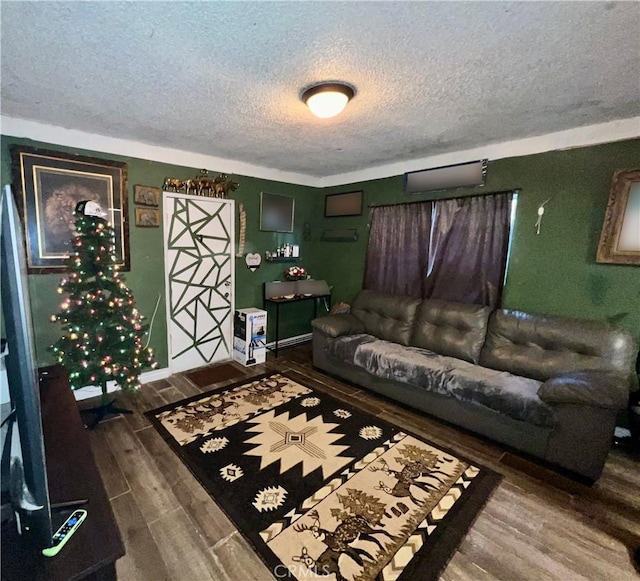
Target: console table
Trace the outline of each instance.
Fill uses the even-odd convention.
[[[330,298],[331,294],[324,294],[320,295],[310,295],[312,296],[297,295],[293,298],[288,299],[283,297],[263,298],[263,307],[266,311],[267,304],[275,305],[276,310],[275,319],[275,333],[274,348],[268,348],[274,352],[276,358],[278,357],[279,345],[279,331],[280,309],[281,305],[305,301],[313,301],[314,313],[312,318],[317,318],[317,300],[323,298]]]
[[[44,369],[47,373],[40,382],[41,406],[50,500],[52,504],[78,499],[89,499],[85,507],[89,515],[57,556],[49,558],[43,556],[40,551],[29,545],[18,535],[14,524],[3,529],[1,545],[2,551],[2,580],[57,581],[73,579],[101,580],[116,579],[115,561],[125,554],[123,542],[92,453],[88,436],[72,391],[69,387],[67,374],[62,367],[54,366]],[[72,511],[58,512],[53,515],[54,532]]]

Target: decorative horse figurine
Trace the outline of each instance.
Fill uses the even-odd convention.
[[[166,177],[163,183],[162,189],[166,191],[183,192],[187,194],[193,194],[224,199],[228,197],[228,193],[237,189],[239,185],[231,180],[226,174],[220,174],[213,178],[211,177],[206,169],[201,169],[199,175],[192,179],[181,180],[176,178]]]
[[[221,198],[228,198],[229,191],[235,191],[239,185],[231,180],[227,175],[223,174],[219,174],[213,181],[214,189],[214,197]]]
[[[165,191],[171,191],[178,192],[183,188],[184,184],[183,180],[175,178],[166,177],[163,183],[162,189]]]
[[[186,194],[192,193],[197,194],[199,193],[198,190],[199,187],[197,179],[188,179],[183,182],[183,187]]]
[[[209,197],[213,197],[214,189],[214,180],[208,177],[202,177],[197,179],[198,185],[198,195],[206,195]]]

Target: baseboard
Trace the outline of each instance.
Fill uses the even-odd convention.
[[[312,333],[307,333],[305,334],[278,340],[278,348],[279,350],[284,348],[311,341],[312,337]],[[270,349],[275,349],[275,342],[273,341],[265,345]]]
[[[143,384],[167,378],[170,374],[169,368],[162,368],[144,372],[140,376],[140,383]],[[80,401],[102,395],[102,391],[100,386],[86,386],[74,391],[75,400]],[[121,390],[115,381],[107,382],[107,393],[113,393]]]
[[[168,378],[171,374],[170,369],[168,368],[164,368],[160,369],[156,369],[149,371],[143,372],[140,376],[140,383],[144,384],[159,380]]]

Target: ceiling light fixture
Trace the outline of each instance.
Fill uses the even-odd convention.
[[[306,104],[313,114],[320,118],[329,118],[338,115],[346,106],[355,94],[354,88],[344,83],[338,82],[324,82],[308,88],[302,93],[301,99]]]

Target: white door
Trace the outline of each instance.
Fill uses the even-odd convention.
[[[164,238],[169,356],[169,366],[172,373],[180,372],[230,358],[232,345],[234,270],[233,248],[234,232],[234,201],[175,193],[164,192]]]

